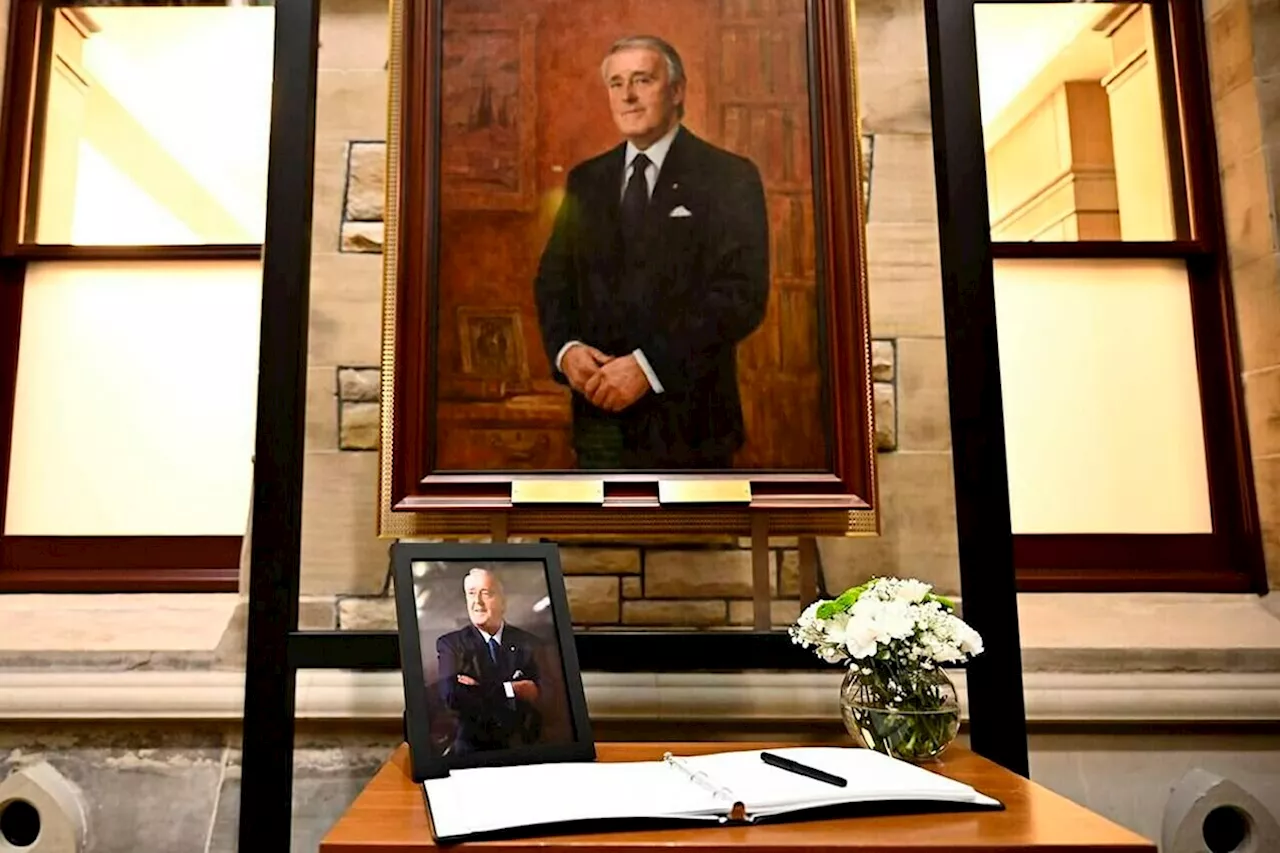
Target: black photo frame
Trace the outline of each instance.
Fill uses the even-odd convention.
[[[446,776],[451,769],[568,761],[593,761],[596,756],[558,550],[554,544],[447,544],[400,542],[391,547],[397,619],[405,697],[405,736],[410,749],[414,781]],[[450,698],[470,689],[473,704],[482,685],[458,687],[465,672],[450,677],[439,670],[442,659],[450,665],[471,659],[459,669],[481,668],[490,675],[487,665],[475,662],[484,646],[482,635],[470,621],[463,581],[477,568],[497,577],[503,588],[503,647],[497,651],[509,669],[519,663],[533,671],[539,695],[535,705],[508,692],[496,714],[514,727],[510,746],[476,745],[461,712]],[[523,669],[508,674],[523,677]]]

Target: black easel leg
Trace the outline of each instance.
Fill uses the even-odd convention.
[[[289,656],[289,634],[298,627],[306,372],[314,164],[316,82],[319,0],[277,0],[275,5],[274,74],[263,265],[262,302],[247,643],[239,843],[239,851],[289,851],[291,834],[293,749],[296,669]]]
[[[985,160],[982,131],[973,0],[926,0],[925,7],[943,286],[943,296],[963,617],[984,639],[985,651],[966,668],[972,750],[1022,775],[1028,775],[1026,726],[1001,389]]]

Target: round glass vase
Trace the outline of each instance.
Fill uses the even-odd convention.
[[[854,665],[849,669],[841,685],[840,698],[843,722],[850,734],[860,746],[913,762],[926,762],[939,758],[957,737],[960,724],[960,709],[956,688],[942,669],[889,670],[875,667],[865,668]]]

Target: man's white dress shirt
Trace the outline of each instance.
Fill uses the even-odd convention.
[[[484,629],[477,626],[477,630],[481,633],[487,647],[491,638],[495,641],[500,649],[502,645],[502,634],[505,627],[505,622],[494,635],[490,635]],[[506,695],[510,700],[515,698],[514,688],[511,681],[504,681],[503,685]]]
[[[680,127],[679,122],[663,136],[643,151],[649,160],[645,173],[649,196],[652,197],[663,162]],[[664,388],[641,349],[637,348],[632,353],[655,393],[662,393]],[[620,195],[625,192],[625,188],[633,174],[635,157],[642,151],[629,140],[625,147],[624,160],[625,164],[620,191]],[[556,368],[560,370],[563,357],[571,347],[583,343],[572,339],[564,345],[557,354],[555,362]]]

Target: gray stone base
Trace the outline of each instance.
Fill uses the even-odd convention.
[[[239,727],[189,723],[153,725],[93,724],[9,725],[0,730],[0,779],[20,767],[47,761],[82,790],[89,808],[86,853],[229,853],[238,849],[241,737]],[[292,834],[292,851],[316,851],[319,842],[401,740],[395,727],[376,724],[324,733],[302,726],[295,747]]]

